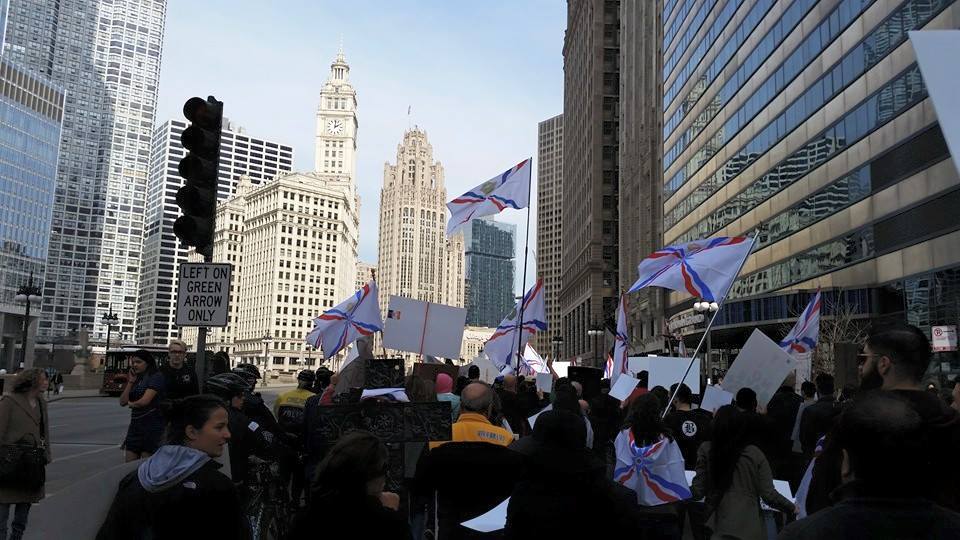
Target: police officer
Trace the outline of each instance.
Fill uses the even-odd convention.
[[[265,431],[259,423],[246,416],[242,411],[248,386],[247,381],[235,373],[224,373],[208,378],[205,384],[205,392],[218,396],[228,403],[228,425],[231,435],[228,445],[232,480],[242,488],[247,486],[250,455],[270,460],[276,459],[277,453],[265,436]]]
[[[274,412],[279,424],[285,433],[287,442],[295,451],[287,462],[283,463],[284,480],[290,478],[291,499],[298,503],[305,483],[305,477],[301,472],[303,468],[302,454],[304,449],[303,438],[305,417],[304,413],[307,400],[315,395],[312,390],[315,380],[315,373],[311,370],[303,370],[297,376],[298,384],[297,388],[279,395],[274,406]]]
[[[266,405],[260,393],[255,391],[257,380],[262,378],[259,370],[254,364],[243,363],[235,367],[231,372],[242,378],[248,385],[244,396],[242,412],[248,417],[256,422],[268,432],[267,438],[270,442],[274,436],[281,436],[283,430],[270,410]]]

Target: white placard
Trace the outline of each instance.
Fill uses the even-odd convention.
[[[931,343],[933,352],[943,352],[956,351],[958,342],[957,339],[957,327],[953,325],[935,326],[931,327],[932,342]]]
[[[954,166],[960,165],[960,100],[956,99],[957,85],[957,65],[956,60],[960,55],[960,30],[925,30],[923,31],[912,31],[908,34],[917,58],[918,64],[951,155],[954,159]]]
[[[609,396],[621,401],[626,400],[637,386],[640,381],[634,377],[628,375],[624,375],[617,378],[617,380],[610,389]]]
[[[230,287],[232,272],[232,265],[225,263],[181,263],[178,270],[178,291],[175,324],[180,327],[226,327],[228,320]]]
[[[546,393],[552,392],[553,382],[553,377],[552,373],[536,373],[536,386],[539,391]]]
[[[461,525],[470,529],[485,533],[500,530],[505,528],[508,507],[510,499],[509,497],[489,511],[477,517],[462,523]]]
[[[796,374],[795,381],[795,389],[798,393],[803,382],[812,380],[812,352],[806,352],[804,353],[796,353],[792,354],[797,363],[795,369]]]
[[[386,348],[442,358],[457,359],[460,355],[467,309],[414,300],[409,298],[391,295],[387,315],[384,322],[383,340]]]
[[[476,365],[480,371],[480,380],[489,384],[493,384],[499,375],[499,371],[489,358],[485,355],[481,353],[472,360],[469,365]],[[467,371],[461,368],[461,373],[465,373]]]
[[[661,386],[669,390],[671,385],[680,382],[685,373],[690,362],[690,358],[676,357],[656,357],[645,357],[649,375],[648,388],[653,388],[657,386]],[[700,360],[698,356],[694,361],[684,382],[694,394],[700,394]]]
[[[718,386],[707,386],[701,401],[700,408],[710,412],[714,413],[722,406],[731,404],[735,396]]]
[[[738,355],[723,380],[723,389],[734,395],[742,388],[750,388],[756,392],[759,405],[765,407],[788,374],[796,365],[795,359],[787,353],[776,343],[757,329],[755,329]]]
[[[627,370],[630,375],[635,378],[638,373],[642,371],[649,371],[649,364],[648,357],[629,357],[627,361]]]
[[[568,369],[571,363],[566,361],[557,361],[552,364],[553,369],[557,374],[558,377],[567,377],[568,373]]]

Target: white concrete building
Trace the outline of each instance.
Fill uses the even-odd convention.
[[[458,307],[464,307],[464,247],[462,233],[448,239],[445,232],[447,217],[446,211],[447,193],[444,185],[443,166],[433,160],[433,150],[424,131],[415,128],[405,133],[402,141],[398,146],[395,164],[385,163],[380,205],[378,260],[378,281],[381,311],[386,312],[391,294]]]
[[[482,350],[485,343],[497,329],[485,327],[467,326],[464,331],[461,352],[461,357],[467,363],[473,360]]]

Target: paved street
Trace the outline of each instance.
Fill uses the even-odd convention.
[[[123,453],[120,446],[125,435],[129,419],[129,409],[119,406],[117,398],[109,397],[88,397],[84,398],[64,399],[49,403],[51,449],[54,460],[47,468],[46,493],[51,495],[76,482],[94,475],[110,467],[123,462]],[[260,390],[271,409],[277,395],[293,386],[282,386]]]

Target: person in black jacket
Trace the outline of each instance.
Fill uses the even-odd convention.
[[[256,456],[266,460],[279,460],[281,452],[265,435],[264,429],[255,421],[246,416],[242,411],[246,383],[234,373],[225,373],[208,378],[205,384],[205,389],[208,393],[213,394],[224,400],[228,406],[228,422],[231,435],[229,450],[231,477],[238,486],[246,487],[249,471],[249,456]]]
[[[832,435],[841,455],[838,470],[842,483],[832,494],[840,500],[833,505],[787,526],[779,536],[781,540],[860,538],[865,539],[960,539],[960,515],[937,505],[923,496],[930,478],[918,472],[914,464],[929,452],[930,438],[923,419],[909,399],[898,393],[873,391],[858,397],[842,412]]]
[[[399,512],[399,498],[396,494],[384,491],[388,461],[387,447],[375,436],[367,432],[355,431],[342,436],[319,465],[312,486],[309,507],[298,515],[290,536],[292,540],[323,538],[350,538],[411,540],[411,533],[405,515]]]
[[[684,458],[686,470],[694,470],[696,466],[697,452],[700,444],[711,439],[712,413],[703,409],[692,409],[692,390],[685,384],[680,384],[678,390],[676,382],[670,389],[671,394],[676,393],[673,409],[664,419],[664,423],[671,431],[676,440]]]
[[[251,535],[243,515],[238,493],[232,482],[218,470],[220,465],[211,458],[221,455],[230,437],[227,412],[222,401],[215,396],[197,395],[181,400],[163,402],[164,414],[167,419],[167,443],[122,480],[111,508],[97,535],[97,540],[185,540],[213,538],[247,539]]]
[[[524,455],[524,462],[519,479],[510,496],[504,537],[508,539],[550,538],[655,538],[641,528],[642,521],[635,503],[635,495],[615,483],[606,476],[604,463],[586,448],[586,428],[583,416],[566,410],[552,410],[540,414],[533,431],[533,444],[525,445],[520,450]]]
[[[199,381],[195,370],[185,362],[187,351],[186,342],[177,339],[169,341],[168,350],[167,360],[160,370],[165,380],[165,398],[170,399],[180,399],[200,393],[199,386]]]
[[[265,404],[261,394],[255,391],[257,380],[262,379],[259,369],[253,364],[240,364],[231,371],[245,380],[249,386],[245,392],[242,407],[243,414],[259,424],[265,431],[265,435],[271,443],[275,436],[280,436],[284,431],[269,408]]]
[[[833,376],[821,372],[815,379],[815,384],[817,388],[818,398],[817,402],[805,408],[800,419],[800,426],[799,433],[802,451],[807,461],[812,457],[817,441],[830,430],[841,409],[834,396],[835,389]]]

